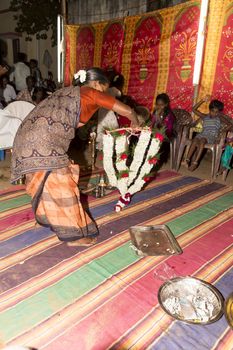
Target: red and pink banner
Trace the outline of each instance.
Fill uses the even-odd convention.
[[[85,27],[81,27],[77,34],[76,49],[76,70],[89,68],[93,66],[94,56],[95,39],[94,32],[93,28],[91,26],[87,26]]]
[[[217,63],[214,83],[212,95],[213,97],[223,101],[225,106],[224,111],[229,114],[233,115],[233,8],[227,19],[223,28],[219,50]]]
[[[113,23],[110,23],[104,31],[102,48],[101,57],[101,64],[102,68],[107,69],[113,69],[117,71],[115,72],[120,72],[121,68],[124,37],[124,27],[122,22],[117,22]]]
[[[130,71],[130,76],[127,94],[133,97],[136,101],[138,103],[151,109],[155,92],[158,72],[159,50],[159,44],[161,33],[161,28],[156,17],[151,16],[139,21],[136,27],[131,54]]]
[[[199,7],[193,6],[180,13],[175,20],[174,27],[170,40],[170,55],[169,74],[167,86],[167,92],[171,99],[173,108],[174,107],[182,108],[190,111],[192,107],[193,91],[193,85],[192,81],[196,49],[199,15]]]

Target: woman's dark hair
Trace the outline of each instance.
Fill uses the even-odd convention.
[[[160,93],[162,94],[158,94],[156,98],[156,103],[158,100],[162,100],[165,104],[169,105],[170,104],[170,100],[169,96],[165,93]]]
[[[40,100],[43,100],[48,97],[48,95],[46,91],[43,87],[35,87],[33,92],[32,99],[34,101],[36,100],[36,96],[38,92],[42,92],[42,99]]]
[[[116,99],[120,100],[123,103],[127,105],[133,109],[137,107],[137,104],[131,96],[126,95],[122,95]]]
[[[163,101],[163,103],[167,105],[164,109],[164,115],[166,116],[170,111],[171,110],[170,105],[170,100],[169,96],[165,93],[160,93],[162,94],[158,94],[156,98],[156,104],[159,100]]]
[[[123,75],[119,74],[116,74],[112,79],[110,82],[110,87],[114,87],[120,90],[121,91],[123,87],[124,83],[124,79]]]
[[[209,105],[209,110],[215,109],[216,108],[219,112],[223,111],[224,107],[223,101],[222,103],[221,101],[214,99],[216,100],[212,100]]]
[[[101,84],[109,84],[109,80],[103,70],[97,67],[95,67],[87,70],[86,71],[86,77],[85,81],[81,83],[80,81],[80,77],[76,79],[73,80],[73,85],[81,85],[90,83],[92,81],[97,81]]]

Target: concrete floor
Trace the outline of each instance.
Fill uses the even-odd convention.
[[[199,178],[206,179],[210,179],[211,165],[211,153],[206,153],[199,166],[194,172],[191,172],[182,165],[179,171],[182,175],[191,175]],[[6,152],[6,157],[4,161],[0,161],[0,190],[8,188],[11,186],[9,179],[10,179],[10,165],[11,155],[9,151]],[[85,167],[90,164],[90,150],[82,151],[75,149],[71,151],[72,157],[76,159],[77,163],[81,165],[81,167]],[[214,181],[229,185],[233,185],[233,171],[229,171],[226,181],[227,182],[223,182],[221,175]],[[165,169],[170,169],[169,162],[162,166],[162,170]],[[101,163],[98,159],[96,163],[97,167],[101,167]]]

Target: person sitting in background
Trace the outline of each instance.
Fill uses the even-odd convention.
[[[30,59],[30,62],[29,63],[31,76],[33,76],[35,80],[35,86],[40,87],[42,83],[42,78],[40,70],[38,67],[38,61],[35,59]]]
[[[47,94],[45,89],[42,87],[35,87],[33,92],[32,99],[33,103],[36,105],[37,105],[46,98],[48,97],[48,94]]]
[[[54,92],[56,89],[56,84],[53,79],[53,75],[51,71],[48,71],[48,79],[45,79],[43,83],[43,85],[47,91],[52,92]]]
[[[233,137],[231,137],[226,139],[226,143],[224,147],[224,151],[221,157],[220,168],[217,175],[220,175],[225,171],[231,170],[232,166],[231,162],[233,154]]]
[[[213,144],[217,142],[218,137],[221,124],[219,116],[224,109],[224,105],[221,101],[217,100],[212,100],[209,105],[209,113],[207,114],[201,113],[198,109],[204,102],[208,102],[210,100],[210,96],[208,94],[205,98],[200,101],[193,107],[193,111],[199,118],[195,121],[195,125],[202,120],[203,125],[202,126],[202,131],[196,135],[192,141],[190,148],[188,152],[186,160],[186,164],[189,170],[193,171],[197,168],[204,149],[205,143]],[[194,159],[192,159],[195,153]]]
[[[10,75],[10,81],[14,83],[16,88],[17,93],[18,92],[22,90],[27,88],[26,82],[26,78],[30,75],[30,71],[29,67],[25,64],[26,60],[26,54],[22,53],[19,53],[18,56],[18,61],[15,65],[14,63],[13,71]]]
[[[170,100],[169,96],[165,93],[163,93],[158,95],[157,94],[155,107],[154,111],[152,115],[152,127],[156,127],[160,129],[165,127],[165,132],[167,137],[170,139],[171,138],[173,134],[174,116],[170,107]]]
[[[27,102],[34,103],[32,99],[33,91],[34,93],[35,84],[35,80],[33,76],[28,76],[26,79],[27,88],[25,89],[24,89],[18,93],[16,100],[26,101]]]
[[[6,105],[12,101],[14,101],[16,98],[16,94],[15,90],[12,85],[9,84],[9,79],[7,75],[6,75],[1,78],[1,85],[3,89],[3,97],[6,104]]]

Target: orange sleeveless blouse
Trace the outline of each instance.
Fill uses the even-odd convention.
[[[116,101],[116,99],[106,93],[95,90],[95,89],[83,86],[80,90],[80,106],[81,104],[80,121],[82,123],[87,123],[88,121],[97,110],[102,107],[107,109],[111,111]]]

